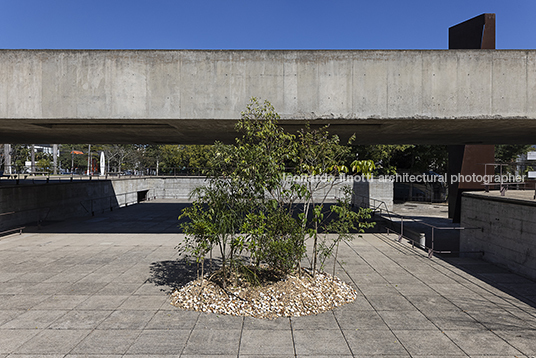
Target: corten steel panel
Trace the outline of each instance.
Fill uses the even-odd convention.
[[[476,17],[449,28],[449,49],[495,49],[495,14],[483,14]],[[448,178],[455,176],[464,178],[473,176],[484,175],[485,171],[485,167],[484,163],[494,163],[494,145],[460,145],[458,146],[449,146],[449,155]],[[461,196],[463,191],[472,190],[485,190],[481,182],[461,182],[449,180],[449,216],[454,222],[459,223],[461,216]]]

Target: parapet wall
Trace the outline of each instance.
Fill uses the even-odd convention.
[[[35,182],[43,184],[23,185],[0,185],[0,214],[6,213],[0,217],[0,231],[24,225],[33,225],[42,221],[52,221],[97,214],[137,203],[143,200],[149,200],[155,198],[168,198],[188,200],[190,191],[195,187],[203,184],[205,178],[199,177],[175,178],[153,178],[143,177],[113,180],[101,180],[47,183],[43,180]]]
[[[479,193],[467,192],[462,195],[462,207],[461,226],[470,228],[477,227],[481,230],[462,230],[460,238],[460,251],[483,251],[485,260],[506,268],[526,277],[536,281],[536,223],[534,219],[536,215],[536,201],[532,200],[534,192],[528,191],[518,193],[508,192],[504,198],[497,193]]]
[[[137,203],[144,200],[158,199],[174,199],[190,201],[190,194],[194,188],[205,184],[205,177],[137,177],[111,180],[101,180],[65,182],[50,182],[35,180],[36,184],[6,185],[4,181],[0,187],[0,214],[6,214],[0,216],[0,232],[9,229],[26,225],[34,225],[42,221],[52,221],[97,214]],[[351,185],[344,182],[336,181],[333,186],[329,185],[322,186],[323,190],[319,190],[315,196],[316,201],[320,201],[326,198],[325,202],[332,203],[342,194],[342,186]],[[388,190],[380,188],[375,184],[366,184],[366,190],[361,190],[360,194],[369,196],[392,203],[392,183]],[[360,205],[354,198],[354,204]]]

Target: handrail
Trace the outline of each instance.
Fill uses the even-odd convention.
[[[397,242],[401,242],[403,238],[412,242],[412,248],[414,248],[417,241],[404,235],[404,220],[418,223],[427,227],[431,228],[431,247],[426,246],[426,244],[421,248],[428,250],[428,257],[432,258],[435,253],[461,253],[462,251],[444,250],[435,250],[435,230],[481,230],[481,227],[444,226],[439,226],[431,224],[406,216],[389,211],[386,202],[381,200],[355,194],[353,195],[373,201],[373,210],[375,211],[383,205],[387,213],[390,222],[393,222],[392,217],[400,218],[400,233],[393,229],[387,228],[387,235],[391,232],[398,234]],[[483,254],[483,251],[463,251],[465,253],[479,253]],[[375,202],[380,202],[380,204],[376,206]],[[380,216],[382,216],[381,208],[380,210]],[[412,230],[406,229],[412,232],[417,233]],[[421,246],[420,241],[418,246]]]
[[[27,227],[20,227],[16,228],[10,229],[0,232],[0,236],[11,232],[19,231],[19,235],[22,235],[23,230]]]

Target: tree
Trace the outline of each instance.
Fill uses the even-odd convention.
[[[515,161],[519,155],[525,154],[532,149],[532,145],[495,145],[495,160],[500,163],[510,163]]]
[[[179,219],[189,220],[182,224],[187,239],[178,247],[181,253],[190,254],[202,265],[206,256],[214,247],[218,247],[222,258],[222,287],[231,279],[231,272],[238,281],[239,271],[249,272],[248,279],[256,282],[261,263],[268,264],[271,270],[284,274],[300,268],[300,262],[306,253],[305,240],[310,237],[314,239],[313,265],[312,270],[314,276],[319,254],[318,235],[320,228],[331,229],[339,233],[339,241],[347,238],[350,230],[357,228],[361,230],[368,225],[362,221],[367,218],[367,210],[349,215],[348,199],[337,209],[331,209],[335,214],[331,221],[340,221],[340,225],[328,226],[323,218],[323,201],[316,206],[314,192],[319,187],[311,181],[304,183],[292,179],[285,171],[285,165],[290,163],[302,174],[313,175],[340,172],[348,169],[338,161],[347,154],[349,149],[339,145],[339,137],[330,137],[326,128],[314,131],[307,129],[295,135],[284,132],[277,124],[279,117],[269,102],[260,103],[254,97],[236,127],[242,134],[233,145],[215,144],[212,148],[211,160],[207,173],[209,182],[205,187],[197,188],[192,194],[197,198],[192,207],[184,210]],[[238,257],[246,251],[253,266],[247,266]],[[299,200],[304,201],[304,206],[296,205]],[[329,249],[322,254],[330,257]]]

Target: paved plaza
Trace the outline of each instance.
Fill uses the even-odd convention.
[[[341,248],[339,258],[344,264],[338,267],[338,276],[358,290],[359,296],[355,302],[320,315],[270,321],[178,310],[170,304],[169,293],[195,276],[195,269],[180,262],[175,247],[182,237],[177,226],[177,215],[186,204],[161,200],[148,202],[83,219],[46,224],[40,228],[29,228],[21,235],[16,234],[0,237],[0,358],[15,357],[251,357],[536,357],[536,283],[476,259],[428,259],[423,251],[395,241],[395,236],[378,233],[364,235]]]

